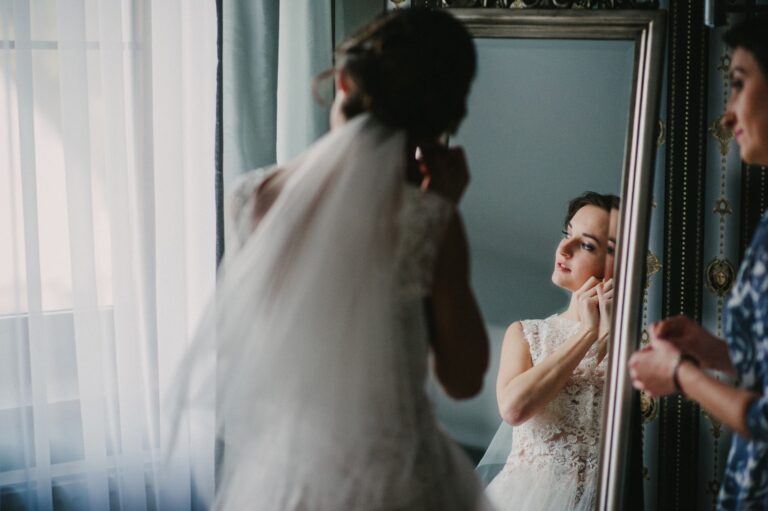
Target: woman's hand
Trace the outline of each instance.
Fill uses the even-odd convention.
[[[677,391],[673,378],[673,374],[681,352],[672,343],[662,340],[652,339],[650,344],[633,354],[629,361],[629,373],[634,387],[639,390],[644,390],[653,396],[664,396],[673,394]]]
[[[733,373],[734,370],[730,360],[725,342],[711,334],[694,321],[684,316],[677,316],[654,323],[649,329],[652,337],[669,342],[681,351],[691,356],[697,360],[702,368],[713,369]]]
[[[597,335],[599,331],[600,315],[599,308],[599,298],[597,292],[597,288],[600,284],[599,280],[593,276],[588,279],[575,293],[577,299],[578,305],[577,311],[579,316],[579,321],[583,330],[588,331],[595,334],[595,339],[597,339]]]
[[[419,145],[421,156],[419,163],[419,169],[423,177],[422,188],[437,192],[455,204],[458,204],[469,183],[469,172],[464,151],[459,147],[448,148],[435,143]]]
[[[746,439],[750,439],[754,433],[747,425],[747,411],[755,399],[759,399],[762,395],[750,390],[738,388],[720,380],[696,367],[694,363],[684,360],[677,369],[677,379],[681,389],[675,388],[674,372],[681,353],[673,343],[653,338],[650,344],[632,355],[629,361],[629,373],[633,386],[639,390],[644,390],[653,396],[663,396],[675,393],[678,390],[684,391],[686,398],[698,402],[711,416],[720,421]]]

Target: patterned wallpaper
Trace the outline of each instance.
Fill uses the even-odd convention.
[[[731,56],[720,38],[727,27],[704,28],[706,41],[706,99],[703,109],[706,113],[706,164],[698,170],[703,173],[704,189],[702,244],[701,298],[699,316],[702,324],[713,333],[722,336],[724,304],[739,265],[742,182],[742,167],[737,148],[729,132],[721,127],[719,122],[725,109],[729,94],[728,71]],[[693,464],[683,463],[673,464],[672,469],[683,480],[683,472],[695,472],[694,495],[684,493],[661,493],[663,466],[669,471],[670,459],[676,454],[660,448],[660,409],[665,406],[676,406],[674,401],[661,401],[642,396],[642,417],[644,500],[646,510],[667,509],[714,509],[724,466],[730,444],[731,432],[697,406],[698,432],[681,427],[678,434],[698,436],[697,452],[687,460],[696,460]],[[668,118],[669,75],[665,80],[658,145],[657,165],[648,259],[648,277],[643,315],[645,325],[663,317],[662,305],[664,289],[663,279],[665,236],[669,231],[664,229],[668,167],[673,171],[665,157],[669,126],[674,120]],[[728,25],[737,20],[740,15],[728,13]],[[662,7],[668,7],[688,2],[662,2]],[[695,97],[690,104],[686,103],[683,109],[697,106]],[[674,200],[686,199],[676,193]],[[644,332],[642,342],[649,342]]]

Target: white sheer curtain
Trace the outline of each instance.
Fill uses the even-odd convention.
[[[215,228],[214,159],[216,66],[216,16],[214,0],[0,0],[0,509],[63,509],[94,510],[191,509],[211,495],[213,487],[213,446],[201,423],[183,424],[178,448],[169,464],[165,455],[166,412],[162,398],[215,280]]]

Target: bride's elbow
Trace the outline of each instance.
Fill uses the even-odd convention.
[[[518,426],[530,419],[531,415],[530,411],[525,403],[511,402],[506,403],[499,403],[499,411],[502,418],[505,422],[513,426]]]
[[[466,399],[476,396],[482,391],[489,360],[487,352],[476,350],[470,353],[456,353],[436,352],[433,362],[433,367],[438,380],[447,394],[454,399]]]
[[[450,397],[454,399],[459,400],[469,399],[480,393],[481,387],[476,389],[475,388],[459,387],[444,387],[445,391]]]
[[[513,426],[519,426],[526,422],[529,418],[523,413],[521,413],[515,410],[508,410],[502,414],[502,419],[509,424]]]

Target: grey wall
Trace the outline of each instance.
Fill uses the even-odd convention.
[[[567,201],[586,190],[619,194],[620,188],[632,82],[633,43],[626,41],[588,41],[501,39],[477,39],[478,73],[469,102],[469,114],[453,143],[465,146],[474,179],[462,205],[472,247],[474,280],[483,312],[490,323],[505,325],[517,319],[545,316],[558,311],[568,297],[549,283],[556,245],[559,240]]]
[[[386,10],[386,0],[334,0],[334,23],[335,45],[337,46],[347,37],[352,34],[358,29]]]

